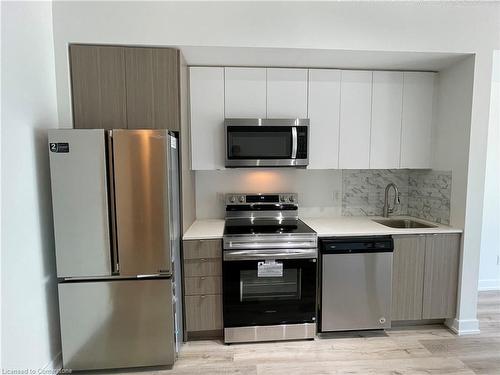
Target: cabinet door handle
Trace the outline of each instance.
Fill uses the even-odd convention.
[[[200,298],[204,299],[206,296],[205,295],[201,295]]]
[[[204,258],[201,258],[200,260],[201,262],[205,262],[208,260]]]
[[[204,280],[205,280],[205,277],[202,277],[199,279]]]

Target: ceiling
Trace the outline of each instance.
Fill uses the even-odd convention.
[[[315,49],[280,48],[234,47],[188,46],[176,46],[181,49],[188,65],[239,66],[294,67],[329,68],[351,69],[394,70],[439,71],[471,55],[472,54],[426,52],[404,52],[337,50]]]

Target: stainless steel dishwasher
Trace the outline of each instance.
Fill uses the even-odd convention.
[[[320,252],[321,272],[319,317],[320,321],[320,332],[379,329],[390,328],[391,322],[392,278],[393,250],[393,241],[391,236],[377,236],[373,237],[342,237],[322,239],[320,245]]]

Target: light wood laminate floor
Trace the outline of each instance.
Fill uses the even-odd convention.
[[[415,374],[500,374],[500,292],[480,292],[478,311],[481,334],[458,337],[444,327],[439,325],[392,329],[384,333],[348,335],[341,337],[316,339],[312,341],[301,341],[247,344],[225,345],[218,341],[200,341],[188,342],[183,346],[178,360],[172,369],[141,372],[128,372],[128,374],[158,375],[181,374],[223,374],[227,375],[274,374],[298,375],[309,374],[386,374],[390,375]]]

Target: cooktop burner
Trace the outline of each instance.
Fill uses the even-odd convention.
[[[265,219],[261,218],[257,219],[243,218],[233,218],[225,221],[224,235],[236,235],[269,234],[311,234],[316,233],[300,219]]]

